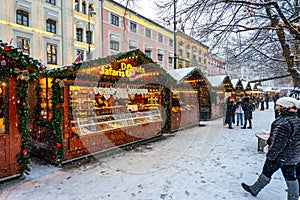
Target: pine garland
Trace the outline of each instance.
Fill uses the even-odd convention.
[[[28,174],[30,171],[30,166],[29,168],[30,161],[28,151],[29,143],[28,138],[29,140],[29,131],[27,127],[28,119],[28,114],[29,106],[27,101],[27,97],[28,81],[19,79],[17,81],[17,89],[16,87],[17,93],[17,100],[18,98],[17,105],[17,115],[19,120],[19,124],[18,126],[20,133],[22,137],[22,141],[21,150],[19,154],[18,152],[17,159],[19,164],[21,168],[20,172],[23,174],[24,173]]]

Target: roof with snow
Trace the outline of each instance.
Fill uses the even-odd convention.
[[[184,68],[176,69],[168,70],[167,73],[169,73],[173,78],[179,82],[189,73],[195,69],[197,68],[195,67],[187,67],[189,68]]]

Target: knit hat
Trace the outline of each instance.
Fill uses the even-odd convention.
[[[276,102],[276,104],[278,104],[283,107],[288,108],[297,107],[295,108],[300,108],[300,102],[295,99],[296,98],[288,97],[283,97],[279,98]]]

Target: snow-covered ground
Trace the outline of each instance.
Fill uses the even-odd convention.
[[[23,180],[7,182],[1,185],[0,200],[22,200],[27,199],[42,200],[55,199],[72,200],[97,200],[101,199],[124,200],[157,200],[161,199],[168,200],[245,200],[257,199],[272,200],[285,200],[286,196],[284,179],[280,171],[275,173],[271,182],[257,197],[253,197],[241,189],[240,182],[253,183],[260,173],[266,154],[257,152],[257,139],[254,134],[258,131],[269,128],[274,116],[272,103],[270,109],[265,111],[255,110],[253,117],[253,129],[242,129],[234,124],[234,129],[224,128],[222,119],[202,123],[206,125],[180,131],[165,139],[128,150],[122,150],[117,154],[95,159],[94,161],[74,167],[58,168],[50,165],[32,162],[32,173]]]

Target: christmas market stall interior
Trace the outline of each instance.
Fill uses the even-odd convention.
[[[223,76],[211,76],[207,77],[207,79],[211,85],[211,109],[212,113],[211,114],[211,119],[214,119],[222,117],[224,113],[223,112],[225,108],[224,105],[225,107],[226,98],[232,94],[233,88],[232,84],[229,77],[225,75],[221,75]]]
[[[29,165],[30,161],[28,150],[29,131],[27,127],[29,108],[27,101],[28,89],[29,82],[34,82],[37,78],[36,74],[46,69],[37,59],[34,59],[17,48],[11,46],[0,40],[0,85],[1,83],[0,90],[0,182],[13,178],[19,177],[30,171]]]
[[[173,129],[183,128],[184,127],[194,125],[199,125],[200,120],[206,120],[210,119],[211,115],[210,95],[209,90],[208,81],[202,73],[199,68],[194,67],[185,68],[168,70],[169,74],[180,83],[173,91],[172,117],[172,121]],[[180,104],[180,108],[173,103],[178,101],[179,100]]]
[[[46,71],[39,80],[39,85],[35,87],[36,95],[35,101],[36,105],[34,116],[36,122],[32,124],[31,143],[31,151],[35,154],[40,156],[55,164],[64,163],[106,150],[161,136],[164,129],[168,130],[170,126],[168,118],[171,109],[168,101],[170,94],[169,88],[176,83],[174,79],[142,52],[138,49],[129,52],[83,62],[75,63],[71,65]]]

